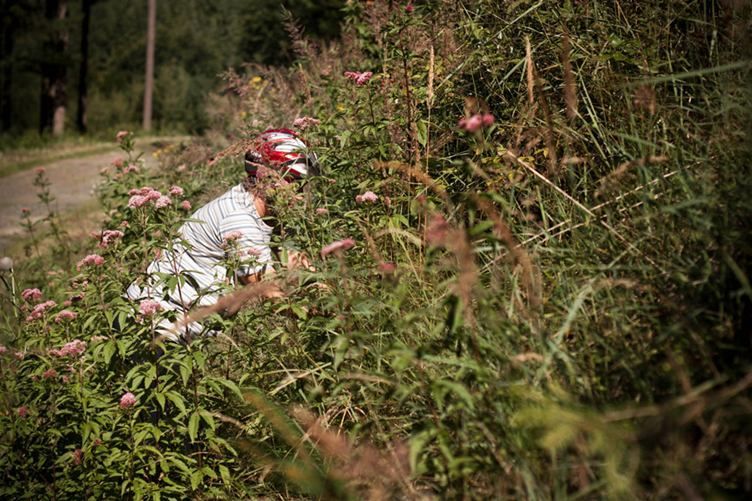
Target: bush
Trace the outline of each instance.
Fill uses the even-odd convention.
[[[627,0],[613,6],[592,2],[499,6],[497,1],[350,4],[341,43],[317,47],[291,28],[300,60],[287,70],[250,66],[247,75],[227,74],[228,92],[212,99],[210,138],[231,144],[218,153],[206,141],[174,150],[159,172],[144,172],[124,141],[129,157],[101,187],[107,217],[102,228],[124,234],[82,261],[44,276],[44,257],[30,258],[9,279],[43,289],[41,298],[71,305],[33,308],[15,293],[8,294],[2,424],[4,495],[179,497],[319,496],[324,497],[685,497],[748,491],[749,456],[744,449],[750,378],[748,363],[749,248],[743,224],[750,214],[744,161],[748,64],[739,62],[746,9],[675,2],[665,9]],[[235,316],[220,317],[214,309],[204,320],[223,334],[184,344],[157,342],[153,327],[164,312],[147,318],[121,296],[126,286],[172,239],[185,216],[176,196],[168,207],[128,208],[129,189],[179,184],[194,207],[225,189],[241,175],[237,158],[255,132],[296,122],[319,155],[325,172],[309,182],[302,200],[283,211],[274,245],[282,262],[291,248],[307,251],[317,271],[281,271],[273,282],[285,292],[284,299],[262,300],[271,284],[256,285],[233,294],[224,309],[251,302]]]

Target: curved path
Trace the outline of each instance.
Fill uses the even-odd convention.
[[[111,166],[114,160],[124,155],[122,151],[115,149],[110,152],[60,160],[42,164],[51,182],[50,191],[55,198],[54,205],[60,214],[65,214],[95,199],[94,188],[100,179],[99,172],[103,167]],[[0,256],[10,252],[10,243],[25,232],[20,225],[21,209],[28,208],[31,212],[32,221],[46,216],[44,207],[37,197],[37,188],[32,185],[37,169],[33,168],[0,178]],[[150,154],[143,157],[148,163],[153,158]]]

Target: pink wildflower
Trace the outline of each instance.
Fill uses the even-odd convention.
[[[22,406],[17,408],[17,415],[21,418],[26,418],[28,415],[28,409],[26,406]]]
[[[116,140],[119,142],[121,142],[129,136],[130,132],[125,130],[120,130],[116,135]]]
[[[356,203],[360,204],[367,203],[375,203],[380,198],[376,194],[370,191],[366,191],[365,193],[356,196]]]
[[[141,207],[149,201],[145,196],[139,195],[134,195],[132,196],[131,196],[127,204],[129,208],[137,208]]]
[[[128,409],[132,407],[136,404],[136,398],[134,394],[130,392],[127,392],[120,397],[119,405],[121,409]]]
[[[41,176],[45,174],[46,173],[46,169],[43,167],[38,167],[35,169],[35,173],[37,176]]]
[[[28,288],[23,291],[21,295],[23,299],[27,302],[38,302],[42,297],[41,291],[37,288]]]
[[[428,244],[435,245],[440,245],[445,242],[451,226],[441,214],[435,214],[431,219],[425,231],[425,237]]]
[[[325,215],[329,213],[329,210],[326,208],[317,208],[314,212],[318,215]]]
[[[155,202],[155,206],[158,210],[159,209],[169,206],[172,202],[171,198],[168,196],[160,196]]]
[[[21,209],[21,211],[23,216],[28,216],[30,213],[30,209],[25,207]]]
[[[15,359],[21,361],[25,358],[25,353],[23,352],[17,351],[14,354]]]
[[[489,127],[495,122],[495,118],[492,114],[486,113],[479,114],[475,114],[468,118],[461,118],[458,124],[460,128],[472,133],[477,131],[484,127]]]
[[[49,300],[48,301],[38,304],[34,307],[32,311],[26,320],[28,321],[32,321],[36,320],[41,319],[46,311],[47,310],[57,305],[55,301]]]
[[[80,448],[78,448],[73,451],[72,456],[72,460],[73,464],[77,466],[81,464],[82,464],[83,460],[84,454],[83,450]]]
[[[355,241],[351,238],[347,238],[342,240],[336,241],[322,248],[321,253],[321,258],[325,257],[330,254],[334,253],[338,254],[351,248],[355,245]]]
[[[0,345],[0,355],[3,354],[5,354],[8,350],[6,346],[2,345]]]
[[[51,368],[47,370],[41,376],[46,379],[51,379],[57,377],[58,373],[57,372],[54,368]]]
[[[139,303],[139,312],[145,317],[150,317],[162,310],[162,307],[158,301],[151,300],[149,299],[145,299]]]
[[[161,192],[157,190],[151,190],[144,195],[148,201],[158,201],[163,196]]]
[[[244,234],[240,231],[235,230],[237,231],[232,231],[226,234],[223,238],[223,246],[226,246],[242,238]]]
[[[190,201],[186,200],[183,200],[180,205],[181,209],[188,211],[190,211],[192,207]]]
[[[114,160],[113,159],[112,165],[116,167],[118,169],[122,169],[122,168],[124,165],[124,159],[122,158],[118,158]]]
[[[345,77],[355,82],[357,86],[362,86],[366,84],[372,77],[373,73],[369,71],[365,72],[356,72],[348,71],[344,73]]]
[[[64,384],[68,384],[70,381],[70,380],[69,376],[65,375],[63,375],[61,379]]]
[[[378,264],[378,268],[381,273],[385,275],[390,275],[394,273],[396,269],[396,265],[392,262],[381,262]]]
[[[408,14],[413,12],[414,11],[414,7],[412,3],[412,1],[411,1],[405,6],[405,10]]]
[[[97,245],[101,248],[106,248],[112,243],[120,239],[124,236],[123,232],[119,230],[105,230],[100,237],[100,243]]]
[[[170,195],[175,196],[182,196],[184,195],[184,191],[182,187],[175,185],[173,185],[170,189],[169,191]]]
[[[293,126],[301,130],[305,130],[316,125],[320,124],[320,120],[311,117],[305,116],[294,119]]]
[[[86,349],[87,343],[78,339],[72,341],[65,344],[62,348],[58,349],[52,349],[48,351],[48,354],[54,357],[59,358],[67,357],[76,358],[80,356],[84,353]]]
[[[148,186],[144,186],[146,187],[138,188],[134,188],[130,190],[129,189],[128,195],[132,196],[135,195],[139,195],[144,196],[149,193],[155,190],[152,188]]]
[[[79,270],[85,266],[100,266],[104,264],[104,258],[97,254],[90,254],[85,257],[77,263],[77,270]]]
[[[77,317],[77,313],[66,309],[64,309],[57,314],[54,319],[55,323],[60,323],[67,320],[73,320]]]
[[[139,172],[139,167],[135,164],[129,164],[122,170],[123,174],[128,174],[132,172]]]

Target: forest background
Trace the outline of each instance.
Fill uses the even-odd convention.
[[[42,85],[44,80],[57,79],[65,109],[64,132],[71,136],[85,132],[101,138],[118,128],[141,126],[142,121],[147,32],[147,2],[100,0],[3,0],[0,8],[0,148],[39,144],[40,136],[52,134],[52,110],[44,109],[42,96],[51,92]],[[204,131],[208,124],[205,106],[208,93],[219,88],[220,74],[232,67],[240,68],[243,63],[258,63],[282,66],[290,64],[293,58],[290,39],[284,27],[285,17],[294,17],[311,37],[331,39],[339,35],[343,0],[295,0],[282,2],[273,0],[220,0],[216,1],[182,0],[157,2],[153,125],[162,132],[194,133]]]

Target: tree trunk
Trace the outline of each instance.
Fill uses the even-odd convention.
[[[8,131],[12,126],[12,84],[13,68],[14,28],[14,24],[9,12],[11,6],[11,2],[3,1],[2,6],[3,21],[2,26],[2,36],[0,40],[0,63],[2,66],[2,84],[0,88],[0,131]]]
[[[87,106],[88,84],[88,67],[89,45],[89,35],[90,19],[92,0],[82,0],[82,11],[83,15],[81,29],[80,61],[78,87],[78,104],[76,122],[77,128],[80,133],[87,133]]]
[[[156,29],[156,0],[148,0],[148,21],[147,32],[146,63],[143,116],[143,122],[142,126],[144,131],[151,131],[152,113],[152,103],[154,72],[154,57]]]
[[[54,136],[60,136],[64,131],[67,95],[66,90],[67,79],[66,68],[66,55],[68,44],[68,34],[63,22],[67,14],[67,0],[45,0],[45,16],[49,23],[51,35],[45,45],[46,52],[41,68],[41,83],[40,132],[51,131]]]

